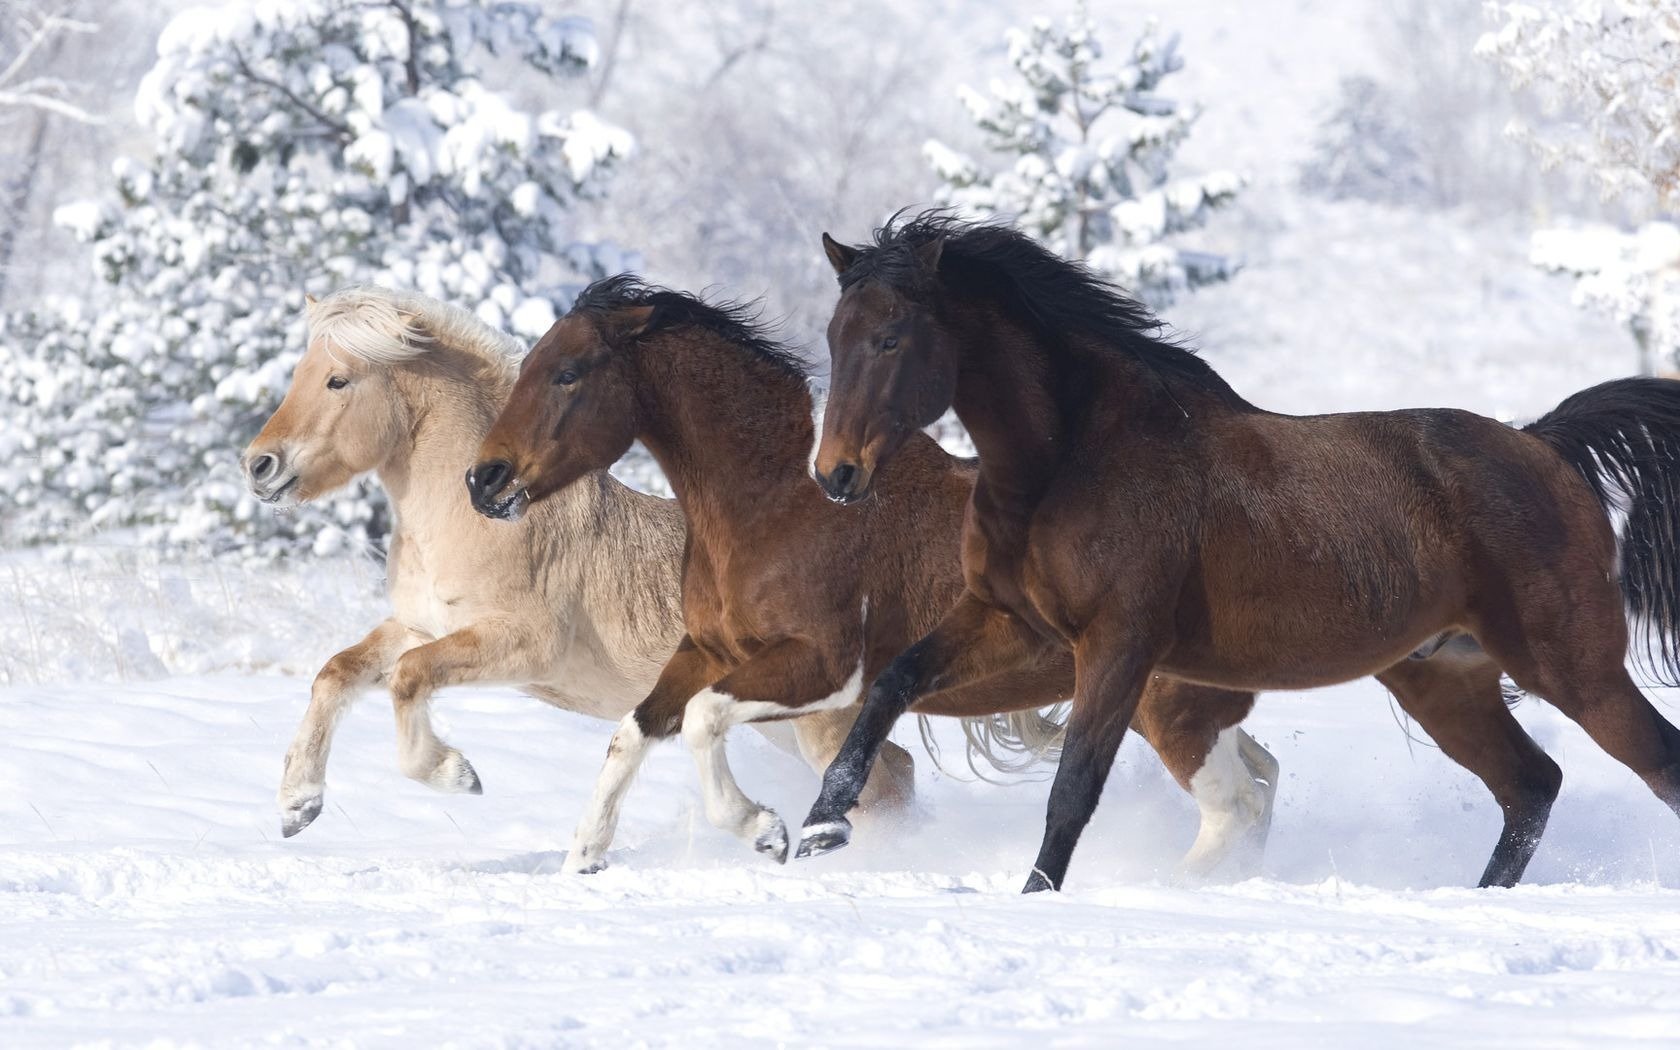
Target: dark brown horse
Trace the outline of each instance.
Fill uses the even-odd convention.
[[[1669,644],[1680,618],[1680,386],[1664,380],[1622,379],[1579,393],[1522,431],[1461,410],[1426,410],[1291,417],[1252,407],[1197,356],[1158,337],[1159,322],[1116,289],[1012,230],[930,215],[884,228],[862,249],[824,240],[843,289],[828,331],[834,379],[816,469],[831,499],[859,505],[911,435],[952,406],[975,440],[981,468],[962,538],[966,591],[937,627],[877,679],[807,821],[801,856],[845,844],[847,807],[888,726],[929,692],[1004,673],[1051,650],[1073,652],[1078,683],[1040,851],[1026,890],[1059,887],[1145,683],[1157,671],[1235,690],[1300,689],[1377,673],[1445,752],[1482,778],[1505,810],[1505,826],[1481,883],[1514,884],[1537,848],[1561,775],[1500,702],[1499,671],[1559,708],[1680,812],[1680,734],[1646,700],[1627,673],[1628,612],[1654,626],[1668,672],[1676,671]],[[1468,633],[1486,652],[1455,644],[1428,661],[1406,658],[1451,631]],[[1630,503],[1619,552],[1610,516],[1621,493]]]
[[[876,500],[846,509],[832,507],[806,473],[814,435],[806,374],[795,356],[767,338],[741,311],[619,277],[594,284],[535,346],[467,481],[474,506],[492,517],[508,517],[614,462],[639,438],[657,459],[673,486],[689,526],[681,592],[687,633],[649,696],[615,733],[595,798],[580,825],[567,864],[572,871],[597,868],[611,840],[624,790],[650,742],[681,733],[697,758],[709,820],[783,861],[789,844],[782,820],[744,795],[724,762],[723,735],[735,723],[779,719],[830,706],[853,706],[886,663],[934,626],[963,590],[958,541],[976,471],[923,435],[910,435],[877,479]],[[1203,809],[1203,829],[1185,864],[1194,873],[1211,869],[1247,832],[1264,836],[1276,763],[1235,726],[1251,708],[1252,696],[1161,679],[1144,692],[1141,730]],[[1073,694],[1073,663],[1066,652],[1045,648],[1040,659],[1018,661],[1002,674],[926,697],[923,712],[970,717],[1040,707]]]

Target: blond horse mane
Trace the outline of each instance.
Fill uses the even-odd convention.
[[[390,367],[410,362],[442,346],[466,351],[491,366],[511,381],[526,347],[517,339],[485,323],[463,308],[418,295],[363,284],[342,289],[308,304],[309,342],[319,341],[329,354],[342,354],[373,366]]]

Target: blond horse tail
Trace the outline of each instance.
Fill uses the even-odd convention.
[[[1066,721],[1070,705],[1064,702],[1044,708],[959,720],[965,738],[967,767],[971,773],[983,780],[997,781],[993,774],[1018,775],[1040,764],[1053,764],[1059,760],[1066,732]],[[918,728],[925,748],[937,768],[948,774],[957,775],[944,762],[928,716],[918,715]]]

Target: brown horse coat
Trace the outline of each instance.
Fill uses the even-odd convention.
[[[467,482],[476,507],[493,516],[513,516],[617,458],[640,439],[665,470],[687,518],[690,536],[683,570],[683,609],[687,632],[652,692],[616,732],[594,803],[579,828],[568,865],[580,871],[598,866],[612,835],[624,789],[649,742],[681,732],[696,755],[711,820],[783,860],[788,844],[781,819],[741,794],[723,760],[722,734],[733,724],[852,704],[889,661],[936,623],[962,591],[959,548],[962,520],[976,477],[974,466],[948,455],[924,434],[908,434],[869,503],[836,509],[806,475],[814,435],[806,376],[793,355],[764,337],[740,312],[620,277],[594,284],[535,347]],[[1190,787],[1218,739],[1248,712],[1253,697],[1160,679],[1146,696],[1143,730],[1181,782]],[[1047,648],[1001,673],[928,696],[923,712],[971,716],[1037,708],[1071,695],[1074,671],[1069,653]],[[1263,832],[1276,767],[1258,746],[1227,733],[1224,745],[1243,774],[1198,798],[1210,813],[1191,866],[1211,867],[1244,830]]]

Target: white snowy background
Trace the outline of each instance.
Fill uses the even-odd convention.
[[[631,794],[610,869],[589,879],[559,875],[561,851],[597,772],[610,727],[500,690],[457,689],[436,706],[440,729],[483,775],[483,798],[440,797],[397,773],[388,702],[372,694],[350,714],[334,747],[327,810],[304,835],[282,842],[271,796],[314,669],[381,616],[380,563],[345,540],[367,511],[266,530],[262,543],[209,553],[235,513],[218,495],[188,525],[22,536],[0,555],[0,1046],[1132,1045],[1609,1047],[1680,1045],[1680,824],[1634,777],[1538,700],[1517,715],[1565,770],[1565,788],[1523,887],[1470,890],[1498,833],[1498,810],[1477,782],[1438,753],[1371,682],[1263,700],[1248,726],[1282,762],[1278,807],[1263,877],[1233,885],[1174,887],[1170,868],[1194,834],[1195,811],[1141,743],[1129,740],[1062,895],[1016,896],[1039,839],[1047,779],[993,785],[938,771],[907,723],[897,736],[918,755],[920,802],[911,822],[863,825],[846,852],[778,869],[706,825],[686,753],[659,749]],[[1471,51],[1489,23],[1475,2],[1122,2],[1093,5],[1109,57],[1122,56],[1151,14],[1182,39],[1170,93],[1202,108],[1174,163],[1186,173],[1236,171],[1246,185],[1190,237],[1197,248],[1241,258],[1243,269],[1163,308],[1238,389],[1262,406],[1298,413],[1440,404],[1523,418],[1642,360],[1628,326],[1646,318],[1655,365],[1669,368],[1660,312],[1629,289],[1664,273],[1665,205],[1601,200],[1593,172],[1543,171],[1526,146],[1501,134],[1513,117],[1568,132]],[[585,71],[545,72],[509,51],[475,59],[523,111],[589,112],[635,141],[601,195],[566,199],[565,225],[582,244],[619,246],[655,280],[765,299],[794,339],[815,340],[834,295],[816,233],[856,240],[896,206],[935,200],[941,181],[922,153],[928,139],[977,155],[986,146],[957,96],[1010,73],[1004,30],[1067,7],[1002,2],[660,4],[537,4],[546,18],[590,18],[599,49]],[[0,77],[0,107],[21,81],[58,106],[0,108],[2,309],[15,314],[57,297],[90,325],[168,328],[167,297],[102,307],[88,250],[50,219],[57,207],[110,192],[112,160],[153,148],[133,104],[165,23],[183,4],[17,3],[0,8],[0,68],[27,43],[25,16],[53,12],[90,23],[41,50],[24,79]],[[816,791],[802,764],[744,732],[731,745],[745,788],[797,821]],[[219,485],[250,434],[218,407],[192,435]],[[0,461],[13,501],[41,459],[0,424]],[[1356,146],[1326,166],[1319,147],[1348,98],[1358,98]],[[280,318],[304,289],[251,287],[253,316]],[[208,358],[278,383],[240,348],[206,340]],[[167,503],[195,495],[160,483],[138,502]],[[1628,272],[1584,287],[1585,311],[1568,276]],[[1590,228],[1578,241],[1532,237],[1556,226]],[[280,348],[297,332],[268,327],[252,336]],[[445,284],[427,291],[492,298],[491,289]],[[562,294],[566,278],[544,270],[529,283]],[[960,767],[959,736],[945,729],[946,756]],[[1680,722],[1680,699],[1658,691],[1663,711]],[[187,469],[142,463],[138,478]],[[263,386],[240,391],[259,413]]]

